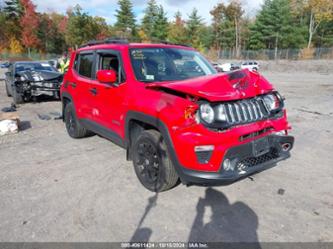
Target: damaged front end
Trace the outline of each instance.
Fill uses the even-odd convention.
[[[16,75],[14,84],[16,92],[21,95],[24,100],[28,101],[35,97],[42,96],[46,96],[53,97],[59,100],[60,94],[60,87],[63,77],[63,75],[57,72],[47,71],[39,71],[35,70],[33,71],[26,71],[20,72]]]
[[[173,140],[173,147],[175,151],[175,164],[182,182],[187,184],[191,183],[207,185],[212,184],[225,185],[266,169],[276,166],[278,162],[290,158],[290,152],[293,147],[294,138],[287,133],[291,128],[287,120],[284,98],[274,88],[267,80],[258,73],[245,70],[239,70],[226,74],[212,75],[184,81],[149,84],[146,88],[183,98],[185,110],[183,119],[179,118],[170,133]]]

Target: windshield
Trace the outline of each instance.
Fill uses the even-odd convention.
[[[17,73],[18,72],[29,70],[40,70],[51,71],[55,71],[55,70],[50,64],[46,63],[39,63],[34,62],[30,63],[18,63],[15,65],[15,69]]]
[[[137,80],[144,82],[178,81],[207,75],[215,74],[217,72],[208,61],[196,51],[190,50],[171,48],[137,48],[130,50],[130,53],[132,64]]]

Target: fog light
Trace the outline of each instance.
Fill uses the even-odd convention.
[[[233,170],[233,167],[231,163],[230,158],[229,160],[228,158],[224,160],[223,165],[224,170],[229,171]]]

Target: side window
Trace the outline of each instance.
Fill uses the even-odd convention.
[[[113,70],[117,72],[117,75],[118,83],[121,83],[125,81],[125,76],[123,70],[121,66],[121,62],[118,56],[114,54],[100,54],[99,57],[99,63],[98,70]]]
[[[78,72],[79,58],[79,54],[76,54],[76,55],[73,67],[75,70],[76,71]]]
[[[92,76],[92,70],[94,55],[92,54],[81,54],[80,57],[79,67],[78,72],[79,74],[85,77],[91,78]]]

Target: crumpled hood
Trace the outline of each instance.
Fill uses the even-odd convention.
[[[252,72],[247,69],[239,70],[228,73],[211,75],[182,81],[170,82],[154,83],[147,85],[148,88],[157,89],[167,89],[201,98],[206,99],[212,102],[234,100],[254,97],[258,95],[266,93],[272,90],[273,86],[262,76],[256,72]]]
[[[62,74],[57,72],[42,70],[26,70],[28,71],[23,71],[18,73],[19,75],[24,77],[27,81],[34,82],[47,81],[54,80],[58,81],[62,81]]]

